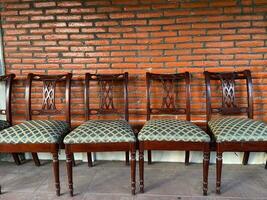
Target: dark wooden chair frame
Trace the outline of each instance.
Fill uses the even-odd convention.
[[[187,72],[183,73],[177,74],[160,74],[146,73],[146,77],[147,101],[147,120],[150,120],[151,115],[159,115],[163,114],[174,115],[186,115],[186,120],[191,121],[191,108],[190,103],[191,99],[190,90],[190,74]],[[144,191],[144,150],[168,150],[203,151],[204,155],[203,164],[203,194],[207,196],[208,186],[208,171],[209,167],[210,151],[209,142],[187,142],[165,141],[139,141],[139,162],[140,184],[140,192],[143,193]],[[185,81],[186,89],[186,108],[180,108],[176,107],[174,100],[170,100],[168,103],[165,99],[172,98],[170,92],[170,88],[164,88],[168,87],[165,81],[171,81],[173,85],[173,81],[181,81],[183,80]],[[164,81],[163,86],[166,96],[163,97],[162,108],[151,108],[151,94],[150,90],[152,81]]]
[[[72,74],[68,73],[63,75],[42,75],[29,73],[27,78],[25,94],[26,100],[26,120],[32,120],[32,115],[53,115],[64,114],[66,122],[70,125],[71,120],[70,111],[70,102],[71,84],[71,80]],[[0,144],[0,152],[11,152],[15,153],[24,152],[32,152],[33,156],[37,156],[37,152],[50,152],[53,157],[53,167],[54,171],[56,192],[57,196],[61,195],[60,194],[59,166],[58,155],[59,148],[60,144],[48,144],[42,143],[44,144]],[[44,82],[43,93],[43,102],[42,109],[38,110],[32,110],[31,103],[32,83],[34,81]],[[55,96],[53,95],[49,97],[45,90],[50,90],[55,95],[55,88],[57,82],[65,82],[65,109],[61,111],[57,110],[55,106]],[[48,102],[46,98],[50,99]]]
[[[5,98],[6,104],[6,109],[2,110],[0,110],[0,115],[6,115],[6,119],[9,123],[11,127],[12,125],[12,117],[11,106],[11,102],[12,88],[13,82],[16,76],[14,75],[16,74],[11,74],[7,75],[4,75],[0,76],[0,80],[1,82],[4,81],[6,82],[6,88],[7,94]],[[21,164],[20,158],[19,160],[19,155],[16,153],[12,153],[13,158],[17,166]]]
[[[248,69],[240,72],[226,72],[220,73],[204,72],[206,85],[206,90],[207,118],[207,122],[211,120],[213,114],[215,113],[223,115],[234,115],[247,114],[248,118],[253,119],[253,89],[251,73]],[[267,152],[267,142],[223,142],[216,144],[216,151],[217,155],[216,162],[216,191],[219,195],[221,191],[221,184],[222,162],[222,156],[223,152],[229,152],[236,151],[245,152],[244,160],[248,160],[248,154],[250,151],[257,152]],[[246,80],[247,92],[247,107],[237,107],[235,100],[235,80],[239,80],[241,79]],[[211,95],[211,80],[223,81],[226,84],[222,84],[222,95],[223,93],[222,102],[222,107],[216,108],[212,108]],[[227,93],[226,89],[227,91],[232,90],[232,93]],[[212,132],[209,130],[210,134]]]
[[[124,114],[125,121],[129,121],[128,100],[128,73],[120,74],[93,74],[87,73],[85,76],[84,99],[85,105],[85,119],[86,121],[90,120],[90,115],[120,114]],[[125,151],[131,151],[131,188],[132,194],[135,194],[135,176],[136,160],[135,156],[136,152],[136,143],[134,142],[131,143],[127,142],[118,142],[116,143],[97,143],[75,144],[65,144],[65,148],[67,160],[66,163],[67,165],[68,179],[70,195],[73,196],[73,179],[72,162],[71,155],[76,152],[102,152]],[[120,113],[119,111],[114,108],[112,91],[110,83],[114,81],[119,82],[123,82],[124,88],[124,113]],[[90,96],[90,81],[95,81],[101,84],[106,84],[100,92],[100,100],[101,98],[100,108],[96,109],[90,108],[89,98]]]

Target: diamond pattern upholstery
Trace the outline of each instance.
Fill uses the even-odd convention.
[[[223,142],[233,142],[237,141],[238,142],[242,141],[246,142],[253,141],[267,141],[267,124],[263,122],[255,120],[244,118],[236,118],[227,117],[223,118],[220,118],[209,121],[208,124],[210,129],[214,135],[218,143]]]
[[[2,130],[9,127],[10,126],[9,122],[8,122],[4,120],[0,120],[0,130]]]
[[[47,120],[31,120],[8,128],[1,131],[0,132],[0,143],[14,144],[27,143],[60,143],[63,139],[63,138],[69,131],[69,126],[65,121]]]
[[[147,122],[139,133],[138,139],[141,141],[172,141],[193,142],[209,142],[210,138],[208,134],[207,134],[201,129],[196,125],[188,121],[182,120],[151,120]]]
[[[136,139],[133,131],[131,127],[127,121],[123,120],[89,120],[75,129],[69,134],[65,137],[64,142],[66,144],[70,144],[93,143],[102,143],[123,142],[135,142]]]

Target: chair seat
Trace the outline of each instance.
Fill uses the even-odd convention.
[[[123,120],[89,120],[75,129],[69,134],[65,137],[64,142],[66,144],[72,144],[95,143],[100,143],[131,142],[135,142],[136,140],[134,133],[131,127],[127,121]]]
[[[138,139],[141,141],[171,141],[192,142],[209,142],[210,138],[208,134],[206,133],[196,125],[188,121],[182,120],[149,120],[144,126],[139,133]]]
[[[10,126],[9,122],[8,122],[4,120],[0,120],[0,130],[2,130],[9,127]]]
[[[244,118],[234,118],[227,117],[223,118],[220,118],[209,121],[208,124],[211,131],[214,135],[216,139],[216,142],[220,143],[221,142],[238,142],[245,141],[243,142],[256,141],[267,141],[267,124],[263,122],[255,120]]]
[[[69,131],[69,125],[65,121],[47,120],[31,120],[8,128],[1,131],[0,132],[0,143],[15,144],[41,143],[61,143],[64,137]]]

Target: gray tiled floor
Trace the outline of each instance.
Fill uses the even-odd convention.
[[[51,173],[51,162],[47,161],[43,161],[42,167],[35,167],[33,162],[29,161],[20,166],[6,162],[0,162],[0,181],[3,193],[0,197],[1,200],[47,200],[60,199],[65,200],[69,199],[78,200],[177,200],[182,199],[182,200],[227,199],[267,199],[267,170],[265,170],[263,165],[250,165],[246,166],[238,165],[223,165],[223,171],[222,194],[218,196],[214,193],[215,189],[215,166],[211,164],[209,174],[209,193],[208,197],[203,197],[201,191],[202,168],[201,164],[192,164],[188,167],[181,163],[155,163],[149,166],[145,164],[145,194],[138,194],[138,183],[137,186],[137,196],[130,196],[130,178],[129,173],[130,168],[122,162],[116,162],[98,161],[95,167],[91,168],[87,168],[87,163],[80,163],[74,169],[74,185],[75,195],[72,199],[68,196],[66,170],[64,161],[60,163],[61,191],[62,195],[59,198],[55,196],[54,191],[53,177]],[[137,181],[139,180],[137,175]]]

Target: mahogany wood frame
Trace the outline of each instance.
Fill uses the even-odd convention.
[[[217,113],[224,115],[237,115],[246,113],[249,118],[253,119],[253,89],[251,72],[248,70],[237,72],[230,72],[216,73],[204,71],[206,86],[207,122],[211,120],[212,114]],[[245,152],[243,163],[246,164],[249,155],[249,151],[260,152],[267,152],[267,142],[223,142],[216,144],[216,151],[217,155],[216,162],[216,191],[219,195],[221,191],[221,184],[222,162],[222,156],[223,152],[238,151]],[[228,98],[223,91],[223,96],[222,101],[226,98],[230,99],[228,106],[223,102],[222,107],[216,108],[212,108],[211,95],[211,80],[224,81],[228,84],[228,89],[226,85],[222,84],[222,90],[229,89],[233,91]],[[241,79],[246,80],[247,94],[247,107],[238,107],[235,102],[235,94],[234,90],[235,84],[235,80],[239,80]],[[208,128],[210,133],[212,133],[210,129]]]
[[[167,114],[172,115],[186,115],[186,120],[191,121],[191,108],[190,104],[191,100],[190,89],[190,74],[187,72],[183,73],[177,74],[160,74],[146,73],[147,91],[147,120],[150,120],[151,115]],[[180,150],[191,151],[189,150],[198,151],[203,151],[203,195],[207,195],[208,187],[208,176],[210,153],[210,146],[209,142],[193,142],[159,141],[139,141],[139,162],[140,184],[140,192],[143,193],[144,191],[144,150]],[[154,81],[171,81],[175,80],[176,81],[180,81],[184,80],[186,89],[186,108],[180,108],[176,107],[175,102],[171,102],[172,106],[168,105],[164,109],[163,107],[159,108],[151,108],[151,97],[150,93],[151,83],[152,79]]]
[[[4,110],[0,110],[0,115],[6,115],[6,119],[9,123],[11,127],[12,125],[12,117],[11,104],[12,88],[13,82],[16,76],[15,74],[10,74],[8,75],[4,75],[0,76],[0,80],[1,82],[4,81],[6,82],[6,95],[5,99],[6,105],[6,109]],[[13,158],[16,164],[19,165],[21,164],[19,157],[17,153],[12,153]]]
[[[87,73],[85,76],[84,99],[85,107],[85,119],[86,121],[90,120],[90,116],[98,114],[100,115],[111,114],[124,114],[124,118],[127,122],[129,120],[128,101],[128,74],[127,72],[123,74],[93,74]],[[66,161],[69,187],[70,195],[73,196],[73,179],[72,162],[71,155],[76,152],[90,152],[88,155],[89,161],[90,162],[91,158],[91,152],[102,152],[123,151],[131,152],[131,163],[130,161],[131,169],[131,191],[134,196],[136,188],[136,182],[135,178],[136,174],[136,142],[127,143],[129,142],[117,142],[115,143],[99,143],[69,144],[65,144],[65,148],[67,160]],[[111,82],[115,81],[123,84],[124,88],[124,112],[122,113],[118,112],[114,107],[113,102],[113,95],[109,96],[110,89],[110,85],[104,88],[104,93],[100,93],[101,103],[99,109],[90,108],[89,98],[90,96],[90,81],[95,81],[101,84],[112,84]],[[87,163],[91,166],[93,163]]]
[[[27,78],[26,85],[25,95],[26,103],[26,120],[32,120],[32,115],[56,115],[62,113],[65,115],[66,122],[70,125],[70,104],[71,84],[71,80],[72,74],[70,73],[62,75],[42,75],[29,73]],[[57,110],[55,107],[45,108],[38,110],[34,110],[31,108],[31,104],[32,82],[37,81],[42,82],[46,81],[55,83],[51,89],[55,92],[56,83],[61,82],[65,82],[65,109],[62,111]],[[59,168],[59,163],[58,158],[59,144],[0,144],[0,152],[11,152],[15,153],[24,152],[31,152],[37,156],[37,152],[50,152],[53,157],[53,166],[55,181],[56,193],[58,197],[60,195],[60,191]],[[44,83],[44,89],[48,86]],[[53,101],[51,102],[55,102],[54,100],[55,96],[52,97]],[[44,95],[45,98],[45,94]]]

